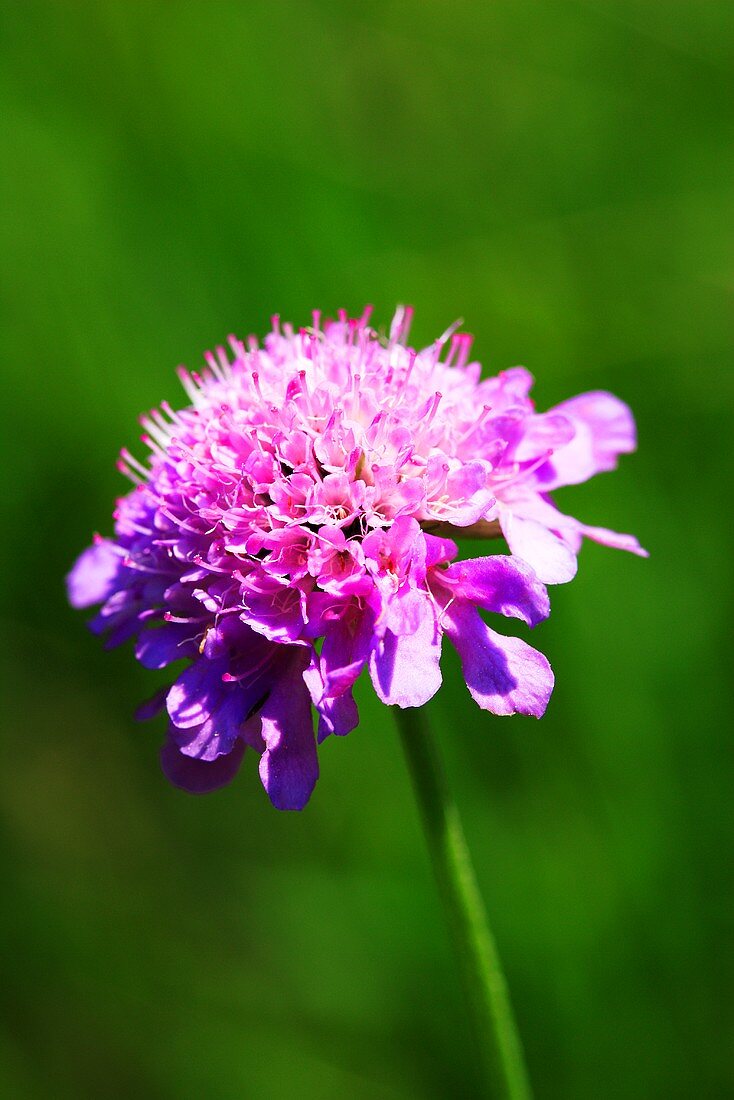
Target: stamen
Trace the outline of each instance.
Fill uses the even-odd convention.
[[[492,411],[492,406],[488,405],[484,405],[479,416],[462,434],[457,437],[457,445],[462,444],[474,435],[486,422]]]
[[[116,463],[116,468],[125,476],[137,487],[141,487],[145,485],[145,481],[139,477],[126,465],[122,459],[118,459]]]
[[[160,458],[166,458],[166,453],[147,433],[143,433],[140,438],[142,443],[146,446],[156,455]]]
[[[191,376],[187,369],[181,365],[175,370],[183,387],[193,405],[198,406],[201,404],[201,396],[199,388],[195,385]]]
[[[464,323],[463,318],[459,318],[450,326],[445,331],[435,342],[443,347],[454,334]]]
[[[253,385],[260,401],[264,403],[265,399],[260,386],[259,374],[257,371],[253,371],[251,375]]]
[[[459,335],[458,339],[461,341],[461,348],[456,365],[458,369],[462,369],[466,366],[471,348],[473,344],[474,338],[471,334],[465,333]]]
[[[161,401],[161,408],[166,415],[167,415],[173,424],[180,425],[183,423],[182,419],[177,411],[173,409],[167,401]]]
[[[139,419],[140,424],[145,428],[147,433],[165,450],[169,445],[171,441],[171,436],[165,431],[160,429],[149,416],[141,416]]]
[[[441,392],[436,391],[432,400],[431,406],[424,421],[424,427],[429,427],[435,416],[443,396]]]
[[[237,362],[244,359],[247,353],[243,342],[234,335],[229,335],[227,339],[231,349]]]
[[[414,312],[413,307],[400,305],[397,309],[393,318],[390,330],[390,344],[404,344],[407,340],[412,322]]]
[[[144,466],[131,454],[127,448],[123,448],[120,452],[120,460],[133,471],[140,475],[145,482],[150,477],[150,470]]]
[[[166,611],[163,615],[164,621],[173,623],[184,624],[194,624],[207,622],[211,622],[211,615],[209,614],[198,616],[185,617],[174,615],[171,611]]]

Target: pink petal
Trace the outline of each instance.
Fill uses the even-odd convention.
[[[479,706],[498,715],[518,713],[542,717],[553,689],[554,678],[550,665],[545,657],[519,638],[501,636],[486,625],[476,610],[468,604],[458,601],[446,608],[443,618],[444,630],[458,651],[468,689]]]
[[[642,557],[649,557],[648,551],[644,549],[633,535],[618,533],[604,528],[585,525],[580,525],[580,531],[587,537],[598,543],[614,548],[628,551]]]
[[[426,596],[422,615],[415,633],[398,637],[389,630],[370,656],[370,673],[375,692],[384,703],[403,707],[418,707],[427,702],[439,690],[442,680],[439,664],[441,649],[441,638],[433,606]]]
[[[532,567],[540,580],[547,584],[565,583],[573,579],[577,570],[576,556],[572,548],[557,534],[535,520],[525,518],[507,510],[502,510],[501,521],[503,533],[512,553],[526,562]]]
[[[551,609],[545,585],[538,580],[533,568],[518,558],[500,554],[454,563],[438,575],[439,584],[448,580],[452,594],[456,598],[500,614],[521,619],[532,627],[548,617]]]
[[[550,461],[554,476],[543,482],[544,489],[550,490],[560,486],[581,483],[597,473],[616,469],[619,454],[633,452],[636,446],[636,429],[632,414],[627,405],[609,393],[598,391],[579,395],[555,407],[551,412],[567,416],[574,426],[575,432],[573,439],[554,453]]]

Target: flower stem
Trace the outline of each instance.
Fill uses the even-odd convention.
[[[509,1100],[530,1100],[531,1094],[520,1042],[498,953],[487,919],[456,806],[449,793],[438,752],[425,716],[412,709],[401,710],[397,706],[394,710],[421,813],[437,881],[458,952],[464,984],[473,1010],[476,1031],[483,1058],[489,1096]]]

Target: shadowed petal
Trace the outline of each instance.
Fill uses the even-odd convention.
[[[344,736],[356,728],[359,719],[357,706],[352,695],[351,687],[337,695],[326,695],[327,685],[322,660],[313,654],[308,668],[303,672],[303,677],[318,713],[317,742],[321,743],[332,733],[338,736]]]
[[[305,650],[298,650],[291,660],[290,667],[283,670],[261,711],[262,735],[266,748],[261,758],[259,768],[261,779],[274,807],[284,810],[301,810],[308,801],[319,774],[318,763],[311,711],[311,700],[302,675],[310,656]]]
[[[444,562],[452,561],[458,554],[458,547],[454,541],[427,533],[424,533],[424,539],[426,546],[426,567],[429,568]]]
[[[150,697],[137,707],[134,715],[136,720],[141,721],[145,721],[154,717],[158,714],[165,708],[166,698],[169,689],[167,686],[158,690]]]
[[[320,743],[332,733],[338,736],[344,736],[357,727],[359,720],[358,708],[350,690],[335,698],[324,697],[318,705],[317,703],[318,721],[317,739]]]
[[[109,540],[104,539],[96,542],[85,550],[79,557],[66,578],[68,598],[72,607],[80,609],[105,601],[112,592],[122,563],[122,556],[118,547]]]
[[[189,624],[173,623],[165,623],[159,626],[147,628],[141,631],[135,650],[136,657],[147,669],[159,669],[177,660],[195,656],[196,652],[196,644],[192,637],[192,629]]]
[[[485,624],[476,609],[458,600],[447,608],[443,616],[444,630],[459,653],[467,686],[472,696],[481,708],[498,715],[518,713],[541,717],[545,711],[554,683],[553,673],[546,658],[522,640],[497,634]]]
[[[354,605],[346,605],[340,617],[331,623],[324,639],[321,654],[321,662],[325,683],[325,689],[329,696],[340,696],[353,685],[367,661],[373,641],[374,613],[368,608],[361,609]]]
[[[238,772],[245,749],[244,743],[238,740],[231,752],[212,761],[204,761],[184,755],[174,741],[169,739],[161,748],[160,757],[163,773],[172,784],[192,794],[201,794],[208,793],[228,784]]]
[[[213,760],[222,755],[228,754],[239,737],[245,716],[238,694],[235,690],[224,695],[221,702],[208,718],[199,726],[181,728],[171,725],[169,734],[176,742],[184,754],[201,760]]]
[[[222,682],[222,673],[226,665],[221,660],[211,661],[202,656],[188,668],[170,688],[167,698],[167,708],[172,721],[171,733],[185,755],[212,761],[220,755],[229,753],[253,707],[259,703],[269,689],[269,684],[256,676],[243,688],[239,683]]]
[[[433,606],[426,597],[417,630],[412,634],[397,636],[388,630],[370,657],[370,672],[373,685],[377,695],[385,704],[403,707],[418,707],[427,702],[439,690],[442,680],[439,664],[441,649],[441,635],[439,631]]]
[[[227,666],[222,661],[211,661],[204,657],[200,657],[180,675],[168,691],[167,702],[168,713],[176,727],[187,728],[200,725],[207,720],[215,708],[222,689],[221,677]]]

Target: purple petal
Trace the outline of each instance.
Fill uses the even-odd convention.
[[[445,609],[443,620],[445,631],[459,653],[467,686],[472,696],[480,707],[498,715],[518,713],[541,717],[545,711],[553,687],[554,679],[550,665],[544,656],[520,639],[499,635],[485,624],[476,609],[458,600]]]
[[[381,575],[386,569],[403,579],[409,570],[413,579],[416,583],[424,573],[426,546],[422,531],[417,520],[407,516],[398,516],[389,527],[371,531],[363,540],[362,547],[365,557],[372,565],[376,573]]]
[[[299,650],[281,674],[261,712],[263,738],[266,748],[261,758],[259,768],[261,779],[274,807],[284,810],[301,810],[306,805],[319,774],[310,698],[302,674],[309,659],[308,652]]]
[[[238,682],[222,682],[222,674],[227,665],[222,660],[212,661],[200,656],[179,678],[168,691],[167,708],[172,721],[171,733],[185,755],[210,760],[230,752],[252,708],[260,702],[270,685],[256,676],[244,689]]]
[[[574,438],[575,430],[572,420],[568,417],[561,414],[558,409],[545,414],[536,414],[528,417],[523,421],[522,432],[514,452],[514,459],[522,463],[532,461],[550,450],[556,451],[566,446]]]
[[[404,584],[388,601],[384,611],[384,615],[380,625],[395,634],[400,636],[414,633],[419,628],[423,615],[423,609],[425,601],[425,593],[423,589],[410,588],[408,584]]]
[[[83,608],[105,601],[114,589],[116,579],[122,564],[122,557],[116,545],[109,540],[100,540],[89,547],[79,556],[66,579],[68,598],[72,608]]]
[[[445,539],[431,534],[425,533],[424,538],[426,546],[426,567],[429,568],[438,564],[453,560],[458,555],[458,548],[455,542],[449,539]]]
[[[597,473],[616,469],[619,454],[633,452],[636,446],[636,431],[633,416],[627,405],[609,393],[598,391],[579,395],[555,407],[551,412],[565,416],[573,423],[575,430],[573,439],[554,453],[550,462],[554,474],[548,479],[543,471],[544,488],[549,490],[555,487],[580,483]]]
[[[257,576],[257,588],[252,579],[248,577],[248,586],[243,586],[244,611],[241,618],[253,630],[270,640],[281,643],[293,642],[299,637],[303,629],[304,623],[301,593],[298,588],[276,579],[261,571]]]
[[[229,753],[237,740],[244,720],[244,715],[235,692],[231,692],[224,704],[219,706],[206,721],[197,726],[184,728],[170,725],[169,735],[177,744],[184,755],[206,761],[211,761]]]
[[[580,531],[587,537],[601,544],[614,548],[628,551],[642,557],[648,557],[650,553],[642,547],[634,536],[627,534],[622,534],[603,528],[585,525],[580,525]]]
[[[312,701],[318,712],[318,720],[317,739],[320,743],[331,734],[343,736],[352,731],[358,725],[358,711],[350,688],[337,695],[331,696],[327,695],[327,682],[322,659],[313,653],[309,667],[303,672],[303,678],[308,688]]]
[[[485,517],[495,503],[495,497],[489,485],[491,466],[485,461],[464,462],[461,467],[448,475],[446,487],[448,502],[442,509],[441,514],[442,518],[458,527],[468,526]]]
[[[169,688],[167,686],[158,690],[149,698],[139,705],[135,712],[134,718],[139,721],[146,721],[156,716],[165,708],[166,698]]]
[[[228,784],[238,772],[245,749],[244,742],[238,741],[228,755],[219,756],[215,761],[203,761],[184,755],[174,741],[169,740],[162,746],[160,757],[163,773],[173,785],[193,794],[201,794],[208,793]]]
[[[141,632],[135,651],[136,658],[148,669],[160,669],[177,660],[188,657],[193,657],[196,653],[196,644],[192,637],[192,628],[190,624],[183,623],[165,623],[159,626],[146,628]]]
[[[422,706],[439,690],[442,680],[439,664],[441,649],[441,637],[433,606],[426,597],[423,607],[423,612],[415,632],[407,635],[397,636],[388,630],[370,657],[370,670],[373,686],[379,698],[388,705],[396,705],[402,708]]]
[[[497,376],[486,379],[477,386],[477,394],[478,408],[483,402],[488,404],[499,413],[510,408],[519,407],[523,409],[527,407],[533,408],[528,395],[534,383],[533,375],[523,367],[514,367],[501,372]]]
[[[323,697],[317,706],[318,716],[318,739],[319,743],[331,734],[343,737],[357,727],[359,720],[359,715],[356,703],[350,690],[337,697]]]
[[[355,682],[366,662],[373,643],[374,615],[370,608],[360,609],[354,605],[345,607],[341,617],[329,623],[321,650],[321,664],[324,674],[326,693],[330,696],[338,696],[348,690]]]
[[[201,656],[186,669],[170,688],[167,698],[167,707],[169,715],[175,726],[184,729],[200,725],[208,719],[216,705],[217,697],[222,688],[221,677],[226,668],[222,661],[210,661]]]
[[[577,560],[572,548],[557,534],[535,520],[526,518],[509,511],[503,510],[501,521],[503,533],[512,553],[530,565],[541,581],[547,584],[565,583],[573,579],[577,570]]]
[[[548,617],[551,609],[545,585],[539,581],[533,569],[520,559],[504,555],[492,555],[487,557],[455,563],[438,576],[450,582],[452,593],[456,598],[506,616],[522,619],[531,627]]]

